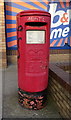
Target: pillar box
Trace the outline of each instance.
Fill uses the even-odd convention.
[[[51,17],[50,13],[44,11],[36,10],[30,10],[28,11],[23,11],[17,14],[17,37],[18,55],[18,85],[19,103],[23,106],[30,109],[40,109],[44,107],[46,102],[47,97],[47,93],[46,91],[48,84],[48,74],[49,58],[49,54],[50,36],[50,21]]]

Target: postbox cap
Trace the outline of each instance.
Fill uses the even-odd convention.
[[[51,17],[51,14],[48,12],[40,10],[26,10],[21,12],[20,12],[16,15],[18,16],[22,16],[20,17],[24,16],[37,15],[43,16],[41,15]]]

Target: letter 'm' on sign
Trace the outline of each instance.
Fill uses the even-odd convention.
[[[52,39],[54,37],[55,38],[59,37],[60,38],[62,33],[62,29],[60,28],[58,29],[54,29],[51,33],[50,39]]]

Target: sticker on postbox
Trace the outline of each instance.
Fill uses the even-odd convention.
[[[26,43],[29,44],[44,44],[45,42],[45,30],[27,30],[26,33]]]

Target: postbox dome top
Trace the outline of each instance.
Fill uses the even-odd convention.
[[[18,16],[22,16],[33,15],[42,15],[50,17],[52,15],[50,13],[45,11],[39,10],[27,10],[20,12],[16,15]]]

